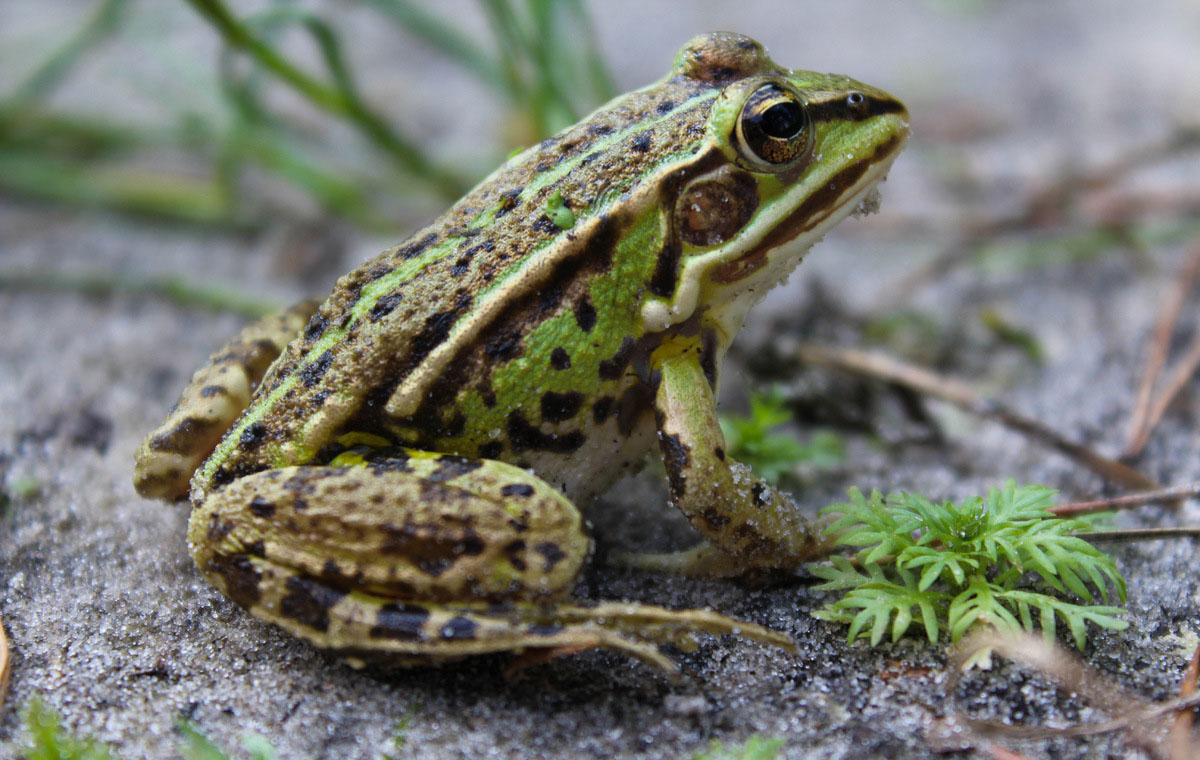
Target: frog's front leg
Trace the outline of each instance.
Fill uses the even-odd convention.
[[[701,610],[673,611],[639,604],[609,603],[585,608],[566,600],[591,548],[578,510],[555,489],[526,471],[503,463],[395,448],[340,455],[330,466],[288,468],[249,475],[210,495],[191,515],[188,539],[196,564],[211,582],[250,612],[350,661],[431,662],[490,652],[532,650],[565,653],[600,647],[624,651],[671,672],[676,666],[655,647],[662,642],[690,646],[692,633],[737,634],[790,648],[788,636]]]
[[[680,338],[661,346],[650,359],[655,382],[655,412],[659,443],[667,474],[671,501],[710,543],[686,552],[663,555],[634,555],[625,561],[643,568],[702,575],[732,575],[754,568],[790,569],[827,552],[833,547],[817,522],[804,518],[791,498],[754,476],[748,467],[731,459],[726,453],[724,438],[718,422],[712,380],[703,368],[700,343]]]

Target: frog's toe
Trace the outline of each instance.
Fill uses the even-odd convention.
[[[751,623],[736,620],[708,610],[671,610],[654,606],[630,603],[603,603],[592,607],[565,605],[551,610],[527,610],[543,621],[532,628],[554,633],[543,638],[529,637],[524,643],[527,648],[508,669],[506,675],[512,675],[523,669],[561,657],[593,649],[611,649],[635,657],[674,678],[679,674],[678,664],[658,650],[659,645],[672,644],[685,651],[693,651],[698,647],[697,634],[740,636],[795,652],[795,644],[788,635]]]
[[[572,624],[599,626],[645,642],[660,644],[671,643],[688,652],[696,648],[695,635],[700,633],[717,636],[732,635],[753,640],[793,652],[797,651],[793,639],[786,634],[752,623],[735,619],[707,609],[673,610],[655,606],[632,603],[611,602],[589,607],[576,607],[560,608],[558,617]]]
[[[519,673],[529,668],[549,662],[557,658],[582,653],[592,649],[607,648],[621,651],[642,661],[663,672],[673,680],[679,680],[679,666],[674,661],[662,654],[655,645],[636,642],[608,632],[588,632],[571,635],[573,643],[552,647],[535,647],[518,654],[504,672],[506,680],[514,680]]]

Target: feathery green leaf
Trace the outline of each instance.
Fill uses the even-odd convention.
[[[920,495],[898,492],[884,497],[876,490],[868,499],[857,488],[848,490],[849,502],[834,504],[821,511],[835,518],[827,530],[839,544],[859,548],[854,563],[842,556],[830,557],[830,564],[810,565],[810,572],[825,581],[816,589],[845,592],[814,615],[822,619],[849,625],[848,640],[867,637],[875,646],[890,628],[893,641],[905,633],[919,615],[931,644],[937,640],[943,627],[954,642],[976,625],[989,625],[1002,631],[1041,630],[1052,639],[1059,621],[1064,622],[1077,647],[1084,648],[1088,623],[1111,630],[1126,628],[1120,608],[1074,603],[1028,587],[1027,576],[1031,573],[1042,586],[1062,595],[1072,594],[1087,604],[1099,596],[1107,603],[1113,594],[1124,602],[1127,588],[1113,560],[1077,535],[1091,529],[1087,520],[1058,518],[1049,512],[1055,492],[1042,486],[1018,486],[1011,479],[1001,488],[991,488],[985,497],[938,503]]]

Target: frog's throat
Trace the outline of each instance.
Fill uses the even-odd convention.
[[[753,229],[726,244],[716,253],[694,256],[686,260],[672,298],[647,300],[641,308],[645,331],[660,331],[684,321],[694,313],[702,300],[709,296],[722,315],[719,321],[726,340],[730,340],[740,327],[747,311],[799,264],[805,253],[831,229],[852,212],[885,176],[907,140],[907,131],[900,131],[878,145],[871,156],[826,179],[822,187],[814,190],[810,185],[799,185],[790,193],[775,204],[793,210],[771,223],[754,225]],[[859,175],[851,182],[844,182],[851,171]],[[794,197],[807,194],[807,202]]]

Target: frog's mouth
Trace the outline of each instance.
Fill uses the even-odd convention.
[[[894,160],[907,141],[907,131],[894,135],[879,145],[870,159],[850,166],[835,175],[770,229],[764,236],[731,260],[712,267],[707,277],[715,286],[726,287],[747,279],[765,269],[772,270],[769,280],[779,281],[802,260],[804,252],[823,237],[826,232],[851,213],[864,215],[878,208],[878,184],[884,180]]]
[[[881,143],[871,159],[843,170],[826,181],[824,185],[767,232],[730,260],[713,266],[697,289],[709,292],[697,295],[711,306],[710,315],[722,334],[721,341],[727,345],[741,328],[747,313],[775,286],[785,281],[792,271],[803,259],[807,250],[848,215],[872,213],[878,206],[879,198],[878,184],[883,181],[907,138],[906,130]]]

